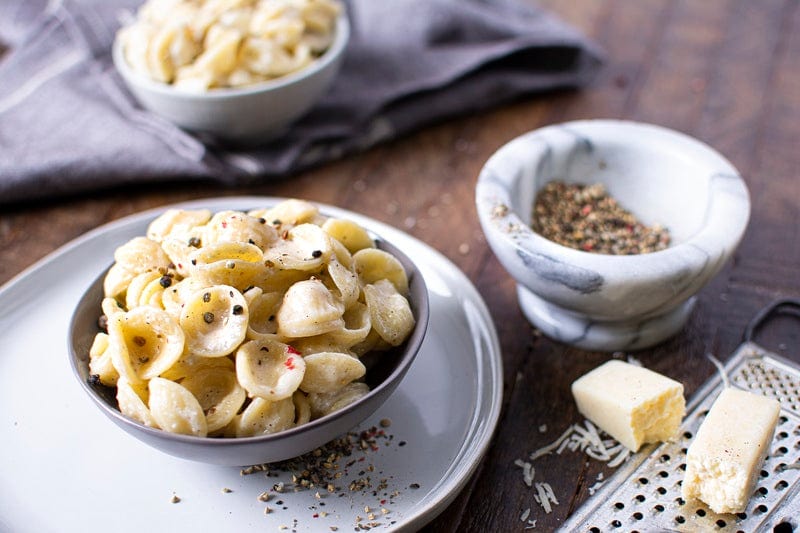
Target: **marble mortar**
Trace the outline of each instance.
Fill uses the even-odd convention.
[[[696,300],[696,293],[723,268],[742,238],[749,217],[750,205],[746,184],[732,164],[706,144],[678,132],[652,125],[616,120],[586,120],[553,125],[520,136],[499,149],[482,168],[475,191],[479,220],[490,246],[506,270],[516,279],[519,303],[528,320],[550,338],[585,349],[601,351],[636,350],[654,345],[677,333],[689,318]],[[535,233],[529,226],[536,192],[551,180],[586,184],[603,183],[611,196],[648,226],[659,222],[669,230],[672,240],[670,247],[655,253],[621,256],[588,253],[559,245]]]

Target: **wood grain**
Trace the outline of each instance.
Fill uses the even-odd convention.
[[[526,322],[517,305],[513,283],[488,248],[479,227],[474,206],[474,187],[481,165],[501,145],[521,133],[550,123],[579,118],[611,117],[652,122],[683,131],[719,149],[741,171],[752,196],[752,221],[735,257],[701,293],[695,310],[684,331],[661,345],[634,355],[647,366],[682,380],[690,396],[715,369],[703,355],[709,351],[724,361],[740,343],[744,327],[757,310],[777,296],[800,296],[800,187],[796,176],[800,163],[800,4],[795,0],[710,0],[702,2],[669,0],[584,0],[580,2],[539,1],[593,39],[606,50],[606,65],[592,85],[580,91],[563,91],[515,102],[494,110],[438,124],[401,139],[286,180],[232,189],[205,184],[189,187],[174,184],[144,189],[130,187],[99,194],[3,208],[0,212],[0,283],[5,282],[51,251],[100,224],[149,208],[201,197],[254,194],[305,198],[353,209],[404,230],[443,252],[470,276],[492,312],[502,346],[505,387],[501,420],[489,452],[463,492],[426,530],[439,532],[522,531],[526,525],[519,517],[529,507],[537,530],[554,530],[586,499],[598,474],[611,475],[612,469],[578,454],[549,455],[536,461],[536,480],[550,482],[560,502],[548,515],[537,506],[514,461],[553,441],[571,423],[580,421],[568,389],[572,380],[609,358],[610,354],[583,352],[544,338]],[[793,320],[779,319],[760,334],[758,342],[797,361],[800,333]]]

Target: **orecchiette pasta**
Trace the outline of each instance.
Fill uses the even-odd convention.
[[[243,212],[171,209],[149,224],[146,237],[137,237],[116,249],[115,262],[106,275],[101,309],[108,329],[96,335],[89,354],[89,371],[104,385],[117,388],[116,396],[120,412],[140,423],[166,431],[198,436],[242,437],[278,432],[332,413],[369,393],[369,386],[361,381],[370,372],[359,358],[366,353],[390,349],[403,343],[416,324],[408,299],[408,277],[397,258],[376,247],[374,239],[355,222],[324,217],[313,204],[300,200],[288,200],[272,207]],[[244,24],[235,13],[222,9],[231,24]]]
[[[148,0],[139,10],[134,23],[121,29],[118,35],[122,45],[125,59],[132,69],[157,81],[200,92],[212,88],[248,85],[283,76],[307,66],[326,51],[333,41],[336,20],[341,10],[339,2],[332,0],[255,0],[245,1],[195,0]]]

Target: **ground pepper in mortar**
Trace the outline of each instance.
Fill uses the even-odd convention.
[[[628,255],[648,253],[665,249],[669,246],[670,238],[668,230],[660,225],[645,226],[630,212],[622,208],[614,198],[608,195],[604,185],[599,183],[591,185],[577,184],[568,184],[558,181],[553,181],[546,184],[538,193],[535,199],[532,220],[533,229],[547,239],[571,248],[593,253],[616,255]]]

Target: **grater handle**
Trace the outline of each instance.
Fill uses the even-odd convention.
[[[800,299],[792,298],[782,298],[773,301],[758,312],[751,320],[747,326],[744,335],[745,342],[751,342],[760,327],[771,318],[774,314],[779,313],[789,314],[794,316],[800,318]]]

